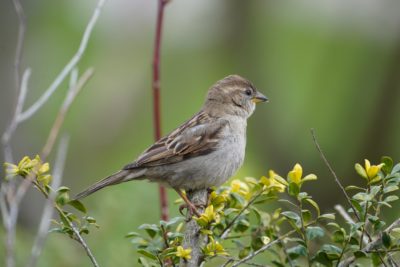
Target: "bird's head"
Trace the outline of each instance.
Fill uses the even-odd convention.
[[[212,110],[220,115],[225,114],[235,115],[246,118],[250,117],[253,112],[254,112],[256,103],[268,101],[268,98],[258,91],[250,81],[238,75],[230,75],[217,82],[209,89],[205,104],[205,108]]]

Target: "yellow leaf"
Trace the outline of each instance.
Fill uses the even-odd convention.
[[[49,165],[49,163],[44,163],[39,169],[39,173],[43,174],[44,173],[48,172],[50,168]]]
[[[190,256],[192,249],[188,248],[189,249],[185,249],[181,246],[178,246],[177,249],[176,256],[180,258],[182,258],[186,260],[192,259],[191,258],[191,254]]]
[[[297,184],[300,184],[302,175],[302,168],[300,164],[296,163],[293,169],[293,170],[288,173],[288,178],[290,182],[293,182]]]

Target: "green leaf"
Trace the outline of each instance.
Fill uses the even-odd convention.
[[[373,265],[375,267],[381,266],[381,258],[380,253],[371,253],[371,257]]]
[[[303,184],[305,182],[310,181],[317,180],[317,176],[313,174],[308,174],[310,175],[307,175],[303,178],[302,178],[300,183]]]
[[[315,209],[317,213],[317,217],[320,217],[320,209],[318,204],[313,200],[309,198],[307,199],[305,199],[305,201],[312,205]]]
[[[380,191],[382,187],[381,185],[376,185],[378,186],[371,186],[370,191],[370,195],[371,193],[372,197],[375,197]]]
[[[69,192],[70,190],[71,189],[65,186],[62,186],[58,188],[57,191],[58,192],[62,193],[63,192]]]
[[[399,199],[399,197],[395,195],[389,195],[391,196],[387,196],[384,200],[384,202],[391,202],[395,201]]]
[[[399,173],[400,171],[400,163],[396,164],[393,168],[391,172],[391,174]]]
[[[339,258],[342,251],[342,249],[334,245],[332,245],[326,244],[322,246],[321,250],[325,252],[327,255],[328,259],[333,260],[337,259]]]
[[[154,224],[141,224],[143,225],[139,226],[139,229],[144,230],[146,231],[148,235],[152,238],[154,238],[156,235],[160,230],[158,226]]]
[[[327,226],[331,226],[338,229],[342,229],[341,228],[338,224],[334,222],[329,222],[331,223],[327,223]]]
[[[67,204],[70,200],[69,194],[68,191],[58,191],[57,194],[55,201],[58,205],[63,206]]]
[[[265,226],[268,226],[271,220],[271,217],[267,212],[261,211],[255,207],[250,207],[251,210],[254,211],[255,214],[257,219],[258,224]]]
[[[146,250],[142,249],[138,249],[137,251],[140,255],[141,254],[146,257],[153,260],[157,260],[157,257],[150,252]]]
[[[131,239],[130,242],[135,245],[140,246],[147,246],[149,242],[145,239],[141,237],[135,237]]]
[[[185,219],[182,217],[178,217],[180,216],[172,218],[168,221],[160,221],[160,225],[162,225],[166,228],[167,228],[174,225],[175,224],[183,221]]]
[[[368,177],[366,172],[364,168],[358,163],[356,164],[355,165],[355,169],[358,174],[363,178],[368,180]]]
[[[250,251],[251,251],[250,248],[251,247],[245,247],[239,251],[239,256],[238,254],[239,259],[241,259],[249,255]]]
[[[350,185],[345,188],[346,191],[351,190],[357,190],[366,191],[366,189],[358,186]]]
[[[376,221],[373,225],[373,227],[375,231],[379,231],[383,229],[385,226],[386,224],[387,223],[381,220]]]
[[[307,250],[305,246],[301,245],[298,245],[291,248],[287,249],[287,252],[289,256],[291,259],[295,259],[301,256],[307,256]]]
[[[127,238],[136,237],[140,237],[141,235],[139,233],[135,232],[130,232],[126,234],[125,237]]]
[[[368,254],[365,252],[361,250],[358,250],[354,252],[354,256],[357,258],[364,258],[368,257]]]
[[[90,216],[85,216],[84,219],[90,224],[95,224],[96,223],[96,219]]]
[[[237,202],[238,203],[240,207],[242,207],[246,205],[246,200],[240,195],[236,193],[230,193],[231,198]]]
[[[315,261],[322,264],[322,265],[327,267],[331,267],[333,266],[332,261],[328,256],[326,252],[320,250],[320,251],[317,252],[313,259],[313,261]]]
[[[256,204],[264,204],[277,199],[278,197],[276,196],[262,195],[257,198],[257,200],[253,203]]]
[[[302,210],[302,214],[305,225],[306,224],[311,221],[312,217],[312,215],[310,211],[308,210]]]
[[[333,213],[325,213],[327,214],[323,214],[319,216],[319,219],[322,219],[335,220],[335,214]]]
[[[242,220],[238,220],[237,223],[236,228],[235,226],[235,231],[244,232],[250,227],[250,225],[249,221],[245,219],[240,219]]]
[[[140,262],[141,266],[146,267],[151,267],[151,266],[145,258],[141,257],[139,257],[138,262],[139,264]]]
[[[78,200],[72,200],[67,203],[67,204],[72,206],[76,209],[84,213],[88,213],[87,212],[86,208],[83,203]]]
[[[353,206],[356,210],[358,213],[358,214],[362,214],[363,213],[363,209],[362,208],[358,201],[357,201],[353,199],[351,199],[351,202]]]
[[[396,185],[392,185],[385,187],[383,190],[383,192],[384,194],[398,190],[400,188]]]
[[[360,192],[356,194],[351,198],[358,201],[371,201],[373,199],[373,195],[372,194],[368,194],[363,192]]]
[[[393,167],[393,163],[394,165],[392,158],[391,158],[387,156],[383,156],[381,159],[381,162],[385,164],[382,168],[382,169],[385,174],[389,174],[392,171]]]
[[[280,212],[282,213],[280,214],[289,220],[293,222],[298,226],[302,225],[301,224],[301,220],[299,215],[294,212],[290,211],[283,211],[285,212]]]
[[[288,193],[293,196],[297,196],[299,194],[300,190],[299,186],[295,183],[294,182],[290,182],[289,185],[288,189]]]
[[[356,234],[358,230],[362,229],[361,228],[364,224],[364,222],[359,222],[357,223],[349,223],[350,225],[350,236],[352,236]]]
[[[321,227],[315,226],[316,227],[309,226],[306,230],[306,235],[308,239],[308,240],[312,240],[319,237],[323,237],[325,233],[323,229]]]
[[[382,234],[382,237],[381,237],[383,245],[387,248],[390,248],[391,246],[391,238],[389,234],[388,233],[384,231]]]
[[[344,242],[345,240],[345,232],[344,234],[342,230],[336,230],[335,232],[334,230],[332,237],[332,241],[336,243],[340,243],[340,244]]]

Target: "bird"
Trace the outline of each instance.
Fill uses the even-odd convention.
[[[269,101],[267,97],[257,90],[255,86],[248,80],[238,75],[230,75],[214,83],[209,89],[204,103],[199,112],[167,135],[161,138],[148,148],[133,162],[128,164],[117,172],[95,183],[75,197],[77,201],[105,187],[129,181],[146,179],[152,182],[156,182],[172,188],[182,197],[190,211],[199,216],[195,206],[190,201],[182,191],[205,189],[215,186],[220,186],[236,173],[243,163],[245,156],[247,120],[253,113],[257,103]]]

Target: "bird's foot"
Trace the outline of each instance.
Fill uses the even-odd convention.
[[[200,218],[201,214],[198,210],[198,208],[204,209],[206,207],[203,205],[196,205],[190,202],[190,203],[181,204],[179,207],[179,212],[184,216],[188,215],[186,214],[184,214],[183,211],[185,209],[187,209],[190,215],[191,215],[190,218],[194,215]]]

